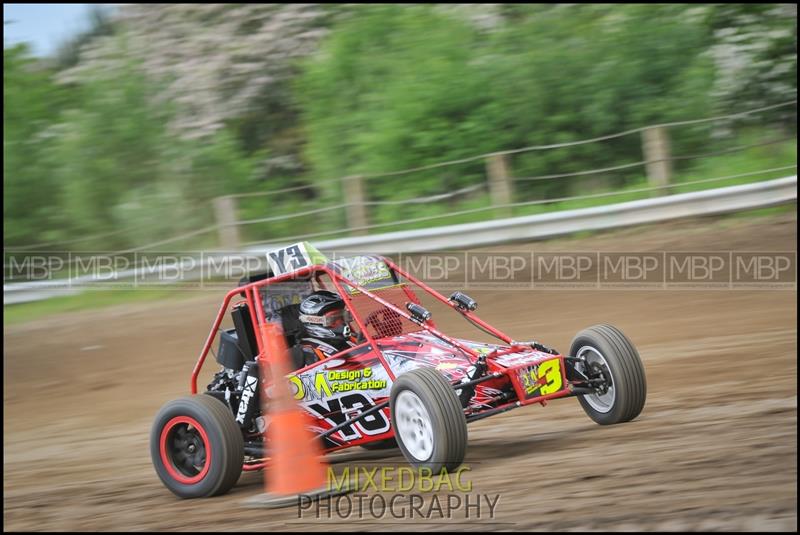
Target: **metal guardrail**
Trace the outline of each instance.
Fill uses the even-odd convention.
[[[684,217],[726,213],[774,205],[797,200],[797,175],[787,177],[761,182],[594,207],[482,222],[444,226],[426,229],[393,232],[375,235],[317,241],[315,247],[324,252],[352,252],[384,254],[426,252],[441,250],[473,247],[515,241],[547,238],[585,230],[596,230],[657,222]],[[85,289],[85,285],[134,278],[142,273],[142,269],[129,269],[102,279],[83,277],[73,279],[3,284],[5,305],[46,299],[52,297],[77,293]],[[267,251],[287,243],[276,243],[243,249],[240,254],[209,258],[196,264],[197,270],[223,258],[236,260],[261,256]]]
[[[319,250],[338,250],[380,254],[422,252],[487,245],[506,242],[547,238],[584,230],[595,230],[658,222],[682,217],[718,214],[779,204],[797,199],[797,175],[789,177],[738,186],[734,186],[582,209],[578,209],[482,222],[452,225],[427,229],[394,232],[369,236],[328,240],[317,244]],[[263,253],[275,247],[271,246],[247,249],[246,253]]]

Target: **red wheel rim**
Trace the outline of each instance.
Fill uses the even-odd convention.
[[[193,418],[186,416],[179,416],[171,419],[163,428],[160,437],[160,452],[161,460],[170,477],[181,484],[192,485],[202,480],[208,472],[211,464],[211,446],[204,428]],[[198,468],[200,458],[203,460],[202,468]],[[175,461],[179,461],[180,467]]]

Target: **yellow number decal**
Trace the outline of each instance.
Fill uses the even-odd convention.
[[[538,370],[538,376],[540,379],[544,377],[547,381],[546,384],[543,384],[540,390],[540,394],[543,395],[551,394],[560,390],[562,386],[562,381],[560,365],[560,359],[554,359],[552,360],[546,361],[539,365]]]

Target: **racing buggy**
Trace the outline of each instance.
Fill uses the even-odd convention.
[[[207,497],[228,492],[244,472],[268,467],[270,446],[268,411],[271,379],[263,380],[259,368],[270,365],[265,343],[258,334],[264,322],[280,325],[294,368],[286,378],[292,395],[308,416],[309,426],[326,453],[356,446],[372,449],[398,447],[410,464],[437,472],[456,469],[463,461],[467,445],[467,424],[519,407],[574,396],[590,418],[601,426],[630,421],[639,415],[647,398],[644,369],[636,348],[620,330],[610,325],[596,325],[578,332],[565,355],[537,341],[516,341],[476,316],[477,302],[461,291],[445,297],[383,256],[369,255],[327,261],[309,244],[301,243],[268,253],[271,271],[246,278],[236,288],[227,293],[191,376],[191,395],[166,403],[156,415],[150,438],[152,462],[158,475],[168,489],[181,498]],[[296,358],[298,342],[303,335],[298,302],[320,288],[338,293],[346,304],[358,344],[308,365]],[[436,305],[445,313],[461,317],[498,343],[478,342],[449,336],[439,330],[429,307]],[[221,367],[203,393],[198,395],[198,375],[217,337],[216,361]]]

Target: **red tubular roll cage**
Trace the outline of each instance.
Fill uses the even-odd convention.
[[[301,268],[292,272],[247,284],[233,289],[227,293],[218,313],[212,328],[192,373],[190,386],[192,395],[197,393],[197,379],[232,299],[238,294],[244,293],[256,333],[260,333],[258,326],[266,322],[262,303],[256,294],[261,287],[313,274],[318,276],[324,273],[330,277],[337,291],[341,295],[367,341],[363,345],[368,344],[377,349],[376,341],[370,334],[358,313],[354,309],[351,298],[341,284],[351,287],[408,320],[418,324],[423,329],[461,350],[475,359],[479,358],[478,353],[461,343],[445,335],[426,322],[415,322],[408,313],[344,277],[326,265],[315,265]],[[510,345],[508,349],[492,352],[490,358],[530,348],[526,345],[520,345],[505,334],[483,321],[470,311],[459,309],[445,297],[429,286],[409,274],[388,259],[380,258],[396,273],[420,287],[439,301],[457,311],[499,339]],[[378,357],[393,381],[395,377],[380,351],[376,351]],[[263,356],[264,348],[260,335],[256,336],[259,354]]]

